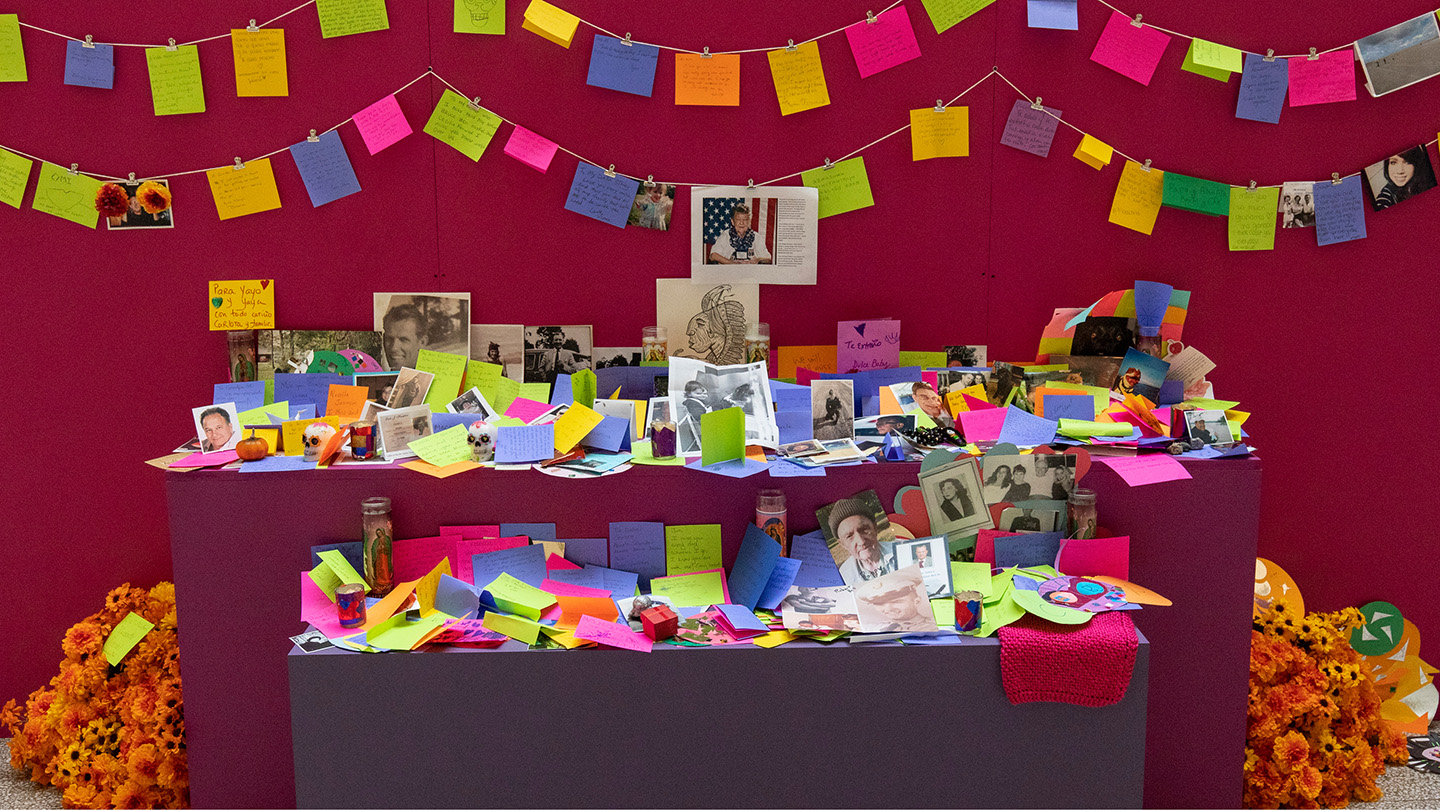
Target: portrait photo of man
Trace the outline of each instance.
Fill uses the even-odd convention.
[[[857,585],[856,598],[862,629],[866,632],[922,632],[938,630],[929,602],[921,571],[917,566],[909,566],[880,578]]]
[[[191,410],[195,421],[201,452],[209,453],[233,449],[240,440],[238,413],[233,402],[209,406],[204,406]]]
[[[896,567],[894,548],[895,535],[874,491],[867,491],[823,508],[817,513],[825,536],[844,582],[851,585],[878,578],[894,571]]]

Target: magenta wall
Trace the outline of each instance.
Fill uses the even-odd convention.
[[[220,223],[201,175],[175,180],[177,231],[106,234],[28,210],[0,207],[0,240],[13,307],[5,365],[25,380],[13,404],[57,416],[4,422],[9,445],[29,452],[6,471],[7,557],[25,596],[0,648],[0,699],[23,695],[53,674],[62,629],[92,611],[108,588],[125,580],[147,585],[170,574],[161,475],[141,463],[174,447],[190,429],[189,413],[223,377],[223,335],[205,332],[205,281],[273,275],[284,327],[368,329],[372,290],[471,290],[479,321],[594,324],[598,345],[633,345],[653,316],[653,278],[688,274],[688,196],[679,195],[675,232],[621,231],[562,210],[576,161],[562,154],[544,176],[500,154],[507,127],[478,165],[419,133],[441,86],[427,79],[399,99],[417,134],[371,159],[351,127],[341,131],[365,192],[313,210],[288,155],[273,160],[285,209]],[[1391,599],[1426,631],[1440,627],[1440,612],[1415,567],[1430,554],[1421,517],[1394,520],[1395,475],[1353,469],[1335,440],[1341,437],[1422,493],[1438,469],[1432,454],[1401,458],[1395,450],[1420,444],[1413,418],[1435,390],[1424,371],[1437,281],[1423,269],[1440,247],[1440,193],[1368,218],[1370,240],[1318,249],[1310,232],[1279,232],[1274,253],[1227,253],[1224,221],[1166,209],[1149,239],[1105,222],[1120,164],[1099,173],[1068,157],[1079,137],[1063,128],[1048,161],[995,145],[1015,94],[995,80],[971,94],[971,157],[913,163],[903,134],[865,153],[877,206],[822,222],[819,286],[763,289],[761,311],[781,345],[830,342],[837,319],[887,315],[903,318],[906,349],[935,349],[948,342],[988,342],[993,358],[1029,359],[1052,307],[1082,305],[1141,276],[1195,291],[1186,338],[1216,360],[1218,394],[1241,400],[1266,466],[1261,552],[1291,571],[1315,609]],[[221,165],[295,142],[391,92],[430,66],[496,111],[598,162],[663,180],[733,182],[784,175],[842,155],[905,123],[908,110],[950,98],[995,66],[1081,127],[1155,166],[1224,181],[1273,183],[1345,173],[1436,134],[1440,81],[1349,104],[1285,110],[1279,127],[1233,119],[1235,88],[1179,71],[1185,43],[1173,42],[1149,89],[1087,61],[1107,12],[1093,0],[1081,0],[1081,32],[1028,31],[1023,2],[1006,0],[937,37],[918,3],[909,4],[924,57],[861,82],[842,36],[821,42],[832,105],[781,119],[763,54],[743,56],[741,108],[674,107],[671,56],[662,55],[652,100],[585,86],[591,33],[583,28],[569,52],[519,29],[523,0],[512,0],[506,38],[451,34],[450,3],[390,0],[390,31],[323,41],[311,9],[285,19],[291,97],[237,100],[228,43],[201,45],[209,113],[154,118],[140,51],[119,51],[115,92],[63,86],[63,41],[25,31],[30,83],[0,85],[0,144],[107,174],[170,172]],[[799,40],[858,19],[865,5],[732,3],[721,9],[567,0],[567,9],[635,38],[719,50]],[[1208,5],[1143,10],[1157,24],[1239,46],[1290,53],[1344,42],[1429,10],[1424,3],[1259,4],[1222,0]],[[34,25],[110,41],[188,41],[284,11],[286,3],[192,4],[177,18],[173,3],[21,2],[6,7]],[[81,436],[71,417],[79,392],[110,407],[86,408]],[[117,447],[87,437],[133,434]],[[300,502],[254,509],[304,509]]]

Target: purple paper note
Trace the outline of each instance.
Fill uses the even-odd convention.
[[[1130,18],[1118,12],[1113,12],[1090,58],[1095,61],[1147,86],[1171,38],[1167,35],[1149,26],[1135,26]]]
[[[802,564],[796,574],[792,585],[799,587],[831,587],[845,584],[820,529],[806,534],[793,536],[791,544],[790,558],[801,560]]]
[[[961,431],[967,442],[988,441],[998,441],[1006,419],[1007,409],[999,408],[992,408],[984,410],[960,412],[958,419],[960,423]]]
[[[504,153],[543,173],[546,173],[558,149],[558,144],[516,124],[504,149]]]
[[[316,417],[325,416],[324,409],[328,401],[330,386],[342,384],[341,375],[328,373],[286,373],[273,375],[274,402],[288,401],[291,411],[306,405],[313,405],[316,410]]]
[[[769,473],[771,477],[824,477],[826,473],[825,467],[809,467],[783,459],[777,459],[769,466]]]
[[[899,364],[900,336],[901,321],[897,320],[868,320],[864,321],[842,321],[837,324],[837,370],[841,373],[896,368]]]
[[[741,640],[770,632],[769,628],[754,615],[751,608],[737,603],[716,605],[712,606],[719,615],[718,618],[723,629],[736,639]]]
[[[1034,109],[1030,103],[1022,99],[1015,101],[1009,116],[1000,142],[1005,145],[1047,158],[1062,114],[1060,110],[1044,106],[1044,111]]]
[[[565,205],[566,209],[620,228],[624,228],[639,187],[640,182],[621,175],[607,176],[606,171],[589,163],[579,162]]]
[[[66,58],[63,84],[103,89],[113,89],[114,70],[113,53],[113,46],[99,43],[92,43],[92,47],[87,47],[84,43],[74,40],[68,40],[66,47]]]
[[[598,570],[593,568],[583,568],[579,569],[560,569],[549,571],[549,578],[554,581],[571,585],[604,590],[604,578]]]
[[[772,399],[774,400],[777,411],[802,411],[808,416],[811,410],[811,393],[809,387],[784,388],[773,392]]]
[[[707,466],[702,464],[701,459],[697,458],[685,465],[689,469],[701,471],[733,478],[746,478],[766,471],[770,465],[766,462],[760,462],[750,458],[737,459],[714,463]]]
[[[995,563],[1000,569],[1015,566],[1052,565],[1059,551],[1062,535],[1059,531],[1045,533],[1028,533],[1009,536],[998,536],[994,538]]]
[[[639,574],[642,585],[648,589],[649,579],[666,575],[665,540],[664,524],[657,522],[611,522],[609,537],[609,555],[610,567]]]
[[[313,208],[359,192],[361,188],[338,132],[331,131],[319,136],[317,143],[306,140],[291,146],[289,150],[308,192]]]
[[[1131,487],[1176,480],[1190,479],[1191,476],[1181,463],[1168,454],[1157,453],[1132,457],[1102,457],[1097,460],[1110,467]]]
[[[655,46],[623,41],[614,37],[598,34],[594,37],[586,84],[646,97],[651,97],[658,59],[659,49]]]
[[[348,541],[311,546],[311,555],[310,569],[324,561],[319,558],[319,553],[330,550],[339,550],[344,558],[354,567],[357,572],[363,571],[362,541]]]
[[[596,572],[602,577],[602,587],[612,592],[612,598],[626,598],[636,595],[638,591],[639,575],[634,572],[587,564],[585,568],[590,571]]]
[[[877,15],[874,22],[866,21],[854,24],[844,30],[862,79],[916,58],[921,55],[913,28],[907,11],[903,4]]]
[[[555,523],[533,522],[535,523],[500,523],[500,532],[503,537],[511,537],[524,536],[533,541],[557,541],[557,531]]]
[[[1093,421],[1095,416],[1093,395],[1086,394],[1068,395],[1046,394],[1043,399],[1044,419],[1057,421],[1063,418],[1089,421]]]
[[[630,425],[629,420],[612,416],[604,416],[601,422],[594,427],[580,442],[584,447],[596,449],[612,453],[619,453],[627,443],[630,432]]]
[[[758,608],[769,610],[774,610],[784,598],[793,584],[803,561],[789,557],[782,557],[777,559],[774,567],[757,603]]]
[[[451,559],[455,566],[454,577],[475,585],[473,574],[472,563],[474,556],[494,551],[523,547],[528,545],[528,541],[522,537],[461,539],[459,536],[449,535],[456,540],[455,558]]]
[[[1356,83],[1353,50],[1347,47],[1340,50],[1321,55],[1313,60],[1307,56],[1289,58],[1288,75],[1289,103],[1292,107],[1331,102],[1352,101],[1356,100]]]
[[[1018,447],[1031,447],[1049,443],[1055,436],[1057,423],[1029,413],[1012,405],[1005,408],[1003,422],[997,441],[1013,443]]]
[[[781,554],[781,548],[778,542],[763,530],[751,523],[746,526],[745,534],[728,578],[732,603],[754,610],[761,595]]]
[[[221,404],[229,402],[233,402],[237,411],[242,413],[260,407],[264,405],[265,383],[261,381],[222,383],[214,384],[212,404]]]
[[[541,425],[531,426],[503,426],[498,429],[496,442],[495,461],[500,464],[525,463],[536,462],[552,458],[554,454],[554,429],[553,422]]]
[[[584,538],[566,539],[565,558],[570,561],[585,566],[591,565],[602,566],[608,565],[608,538]]]
[[[295,456],[273,455],[258,460],[242,462],[239,472],[243,473],[299,471],[316,469],[318,462],[314,461],[306,461],[303,456]]]
[[[1078,21],[1077,0],[1027,0],[1027,27],[1065,30],[1078,30]]]
[[[811,413],[808,409],[803,411],[781,411],[776,414],[776,420],[780,443],[788,444],[813,438],[814,421]]]
[[[352,118],[370,154],[374,155],[412,133],[412,129],[393,95],[386,97],[354,114]]]
[[[538,588],[547,577],[544,548],[539,545],[528,545],[522,547],[472,555],[472,579],[477,588],[482,589],[504,573]]]
[[[1289,59],[1275,59],[1268,61],[1259,55],[1246,53],[1236,110],[1236,118],[1278,124],[1285,99],[1289,78]]]
[[[624,626],[612,622],[608,622],[588,614],[582,616],[574,633],[575,637],[614,647],[648,653],[652,651],[653,643],[647,636],[635,632]]]
[[[1326,245],[1366,238],[1366,231],[1361,176],[1345,177],[1338,185],[1332,182],[1316,182],[1313,187],[1313,194],[1316,224],[1315,228],[1318,245]]]

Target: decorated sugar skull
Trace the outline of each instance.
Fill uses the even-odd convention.
[[[304,459],[308,462],[318,462],[322,448],[328,439],[336,433],[335,427],[323,422],[316,422],[306,427],[302,435],[304,450]]]
[[[467,440],[471,447],[472,457],[475,462],[483,462],[492,460],[494,456],[496,439],[498,431],[497,427],[483,420],[472,422],[468,427],[468,436]]]

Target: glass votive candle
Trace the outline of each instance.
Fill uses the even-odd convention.
[[[365,596],[366,588],[363,584],[343,584],[336,588],[335,594],[339,624],[344,628],[358,628],[365,624],[367,616]]]
[[[651,448],[653,458],[662,460],[675,458],[677,449],[677,426],[675,422],[663,419],[657,419],[650,422],[651,434]]]
[[[1092,489],[1077,488],[1072,491],[1067,501],[1067,538],[1088,539],[1095,537],[1097,521],[1096,494]]]
[[[758,322],[752,322],[747,325],[745,335],[745,355],[747,363],[768,363],[770,348],[770,331],[768,323]]]
[[[642,337],[642,360],[647,361],[665,362],[668,358],[668,343],[667,328],[659,326],[648,326],[643,328]]]

